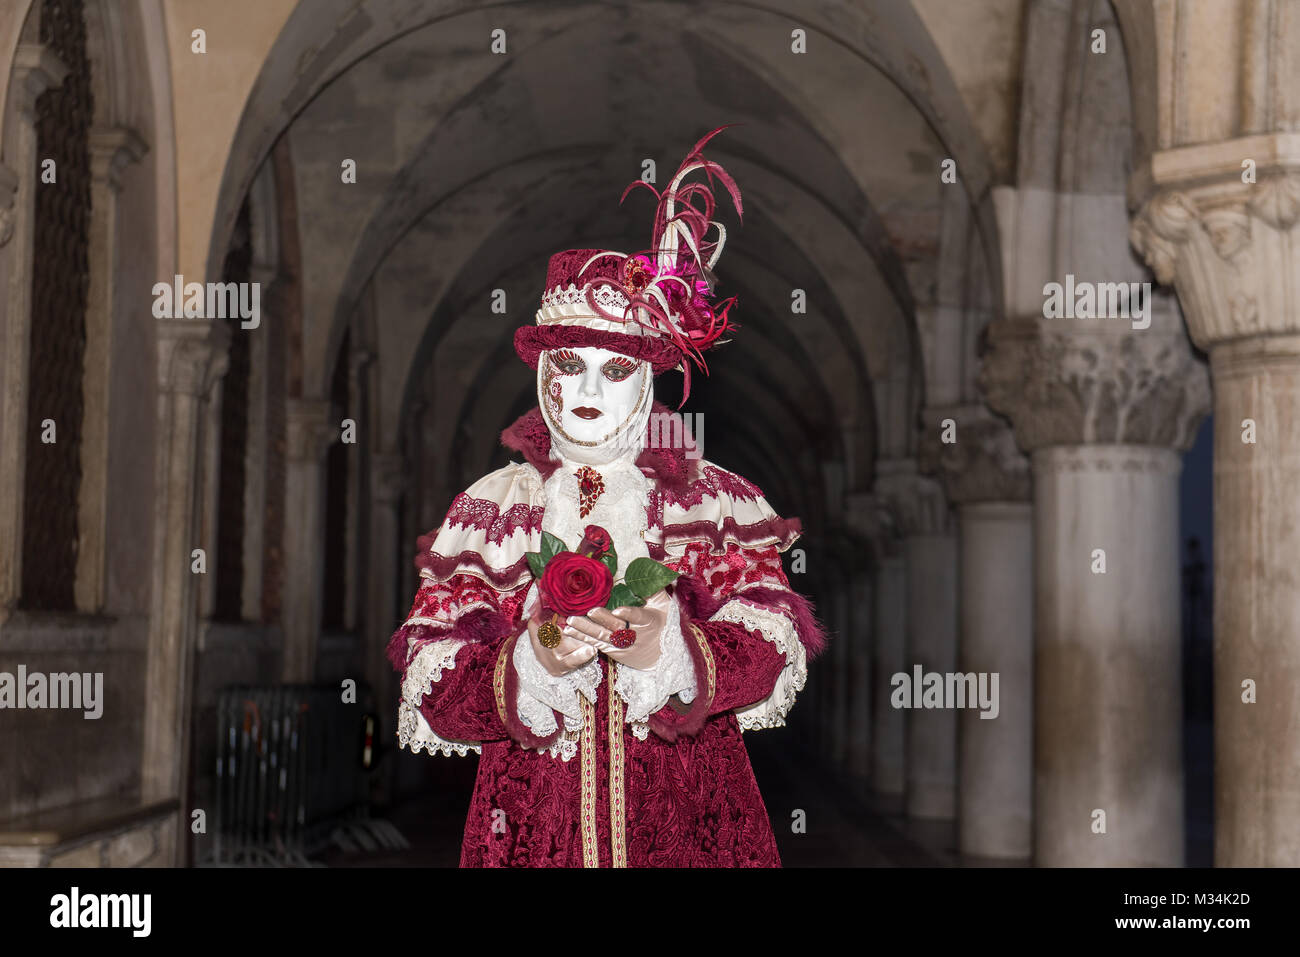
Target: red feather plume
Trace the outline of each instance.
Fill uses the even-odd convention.
[[[620,203],[638,186],[648,188],[658,199],[650,248],[631,254],[608,252],[596,255],[593,260],[607,255],[621,257],[622,290],[630,301],[623,315],[612,315],[594,300],[594,284],[587,289],[586,302],[597,314],[613,321],[633,321],[672,342],[683,355],[683,404],[690,391],[691,363],[707,374],[703,352],[718,343],[726,332],[735,328],[728,316],[736,298],[713,303],[714,276],[712,270],[725,245],[726,230],[714,217],[716,205],[713,187],[715,176],[731,197],[739,219],[744,220],[740,188],[721,165],[704,157],[702,147],[731,124],[710,131],[691,149],[662,193],[643,180],[634,180],[623,192]],[[686,176],[702,169],[708,181],[681,185]],[[707,239],[712,228],[717,227],[717,239]]]

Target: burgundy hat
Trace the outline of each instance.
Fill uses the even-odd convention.
[[[726,126],[711,131],[689,152],[662,195],[649,184],[638,178],[626,188],[620,202],[638,185],[651,190],[658,200],[650,249],[631,254],[597,249],[571,249],[552,255],[535,326],[522,326],[513,337],[516,351],[529,366],[536,369],[541,351],[560,348],[598,347],[650,362],[655,375],[679,367],[684,374],[683,402],[689,393],[691,362],[707,374],[702,352],[724,341],[722,335],[735,327],[727,317],[735,298],[712,302],[713,268],[726,241],[725,228],[713,218],[715,203],[711,186],[715,174],[732,197],[738,216],[743,218],[740,190],[720,165],[704,158],[701,149]],[[681,184],[687,174],[703,168],[710,183]],[[704,239],[713,226],[719,231],[716,240]]]

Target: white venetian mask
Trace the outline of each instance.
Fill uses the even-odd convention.
[[[552,435],[552,447],[564,457],[589,464],[602,464],[629,454],[634,458],[643,445],[645,428],[653,397],[653,380],[648,363],[612,351],[594,347],[552,349],[543,352],[538,361],[538,395],[544,418]]]

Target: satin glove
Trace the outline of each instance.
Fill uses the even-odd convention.
[[[610,611],[602,608],[592,609],[586,617],[572,617],[563,631],[564,636],[582,642],[619,663],[635,669],[646,670],[654,667],[661,656],[660,637],[670,612],[676,614],[676,601],[665,591],[660,591],[646,601],[645,606],[635,607],[621,606]],[[636,633],[636,640],[628,648],[618,648],[609,641],[613,631],[630,626]]]
[[[538,639],[538,629],[541,623],[538,613],[540,609],[536,609],[527,622],[528,631],[533,651],[536,659],[548,673],[555,677],[560,677],[578,669],[592,660],[597,655],[597,650],[573,637],[568,637],[569,631],[567,627],[563,630],[564,636],[555,648],[546,648]]]

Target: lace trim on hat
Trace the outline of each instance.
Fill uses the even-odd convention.
[[[572,283],[566,288],[557,286],[542,295],[541,308],[561,306],[587,306],[587,286],[580,287]],[[616,287],[606,282],[593,287],[592,299],[605,310],[622,314],[631,301]]]

